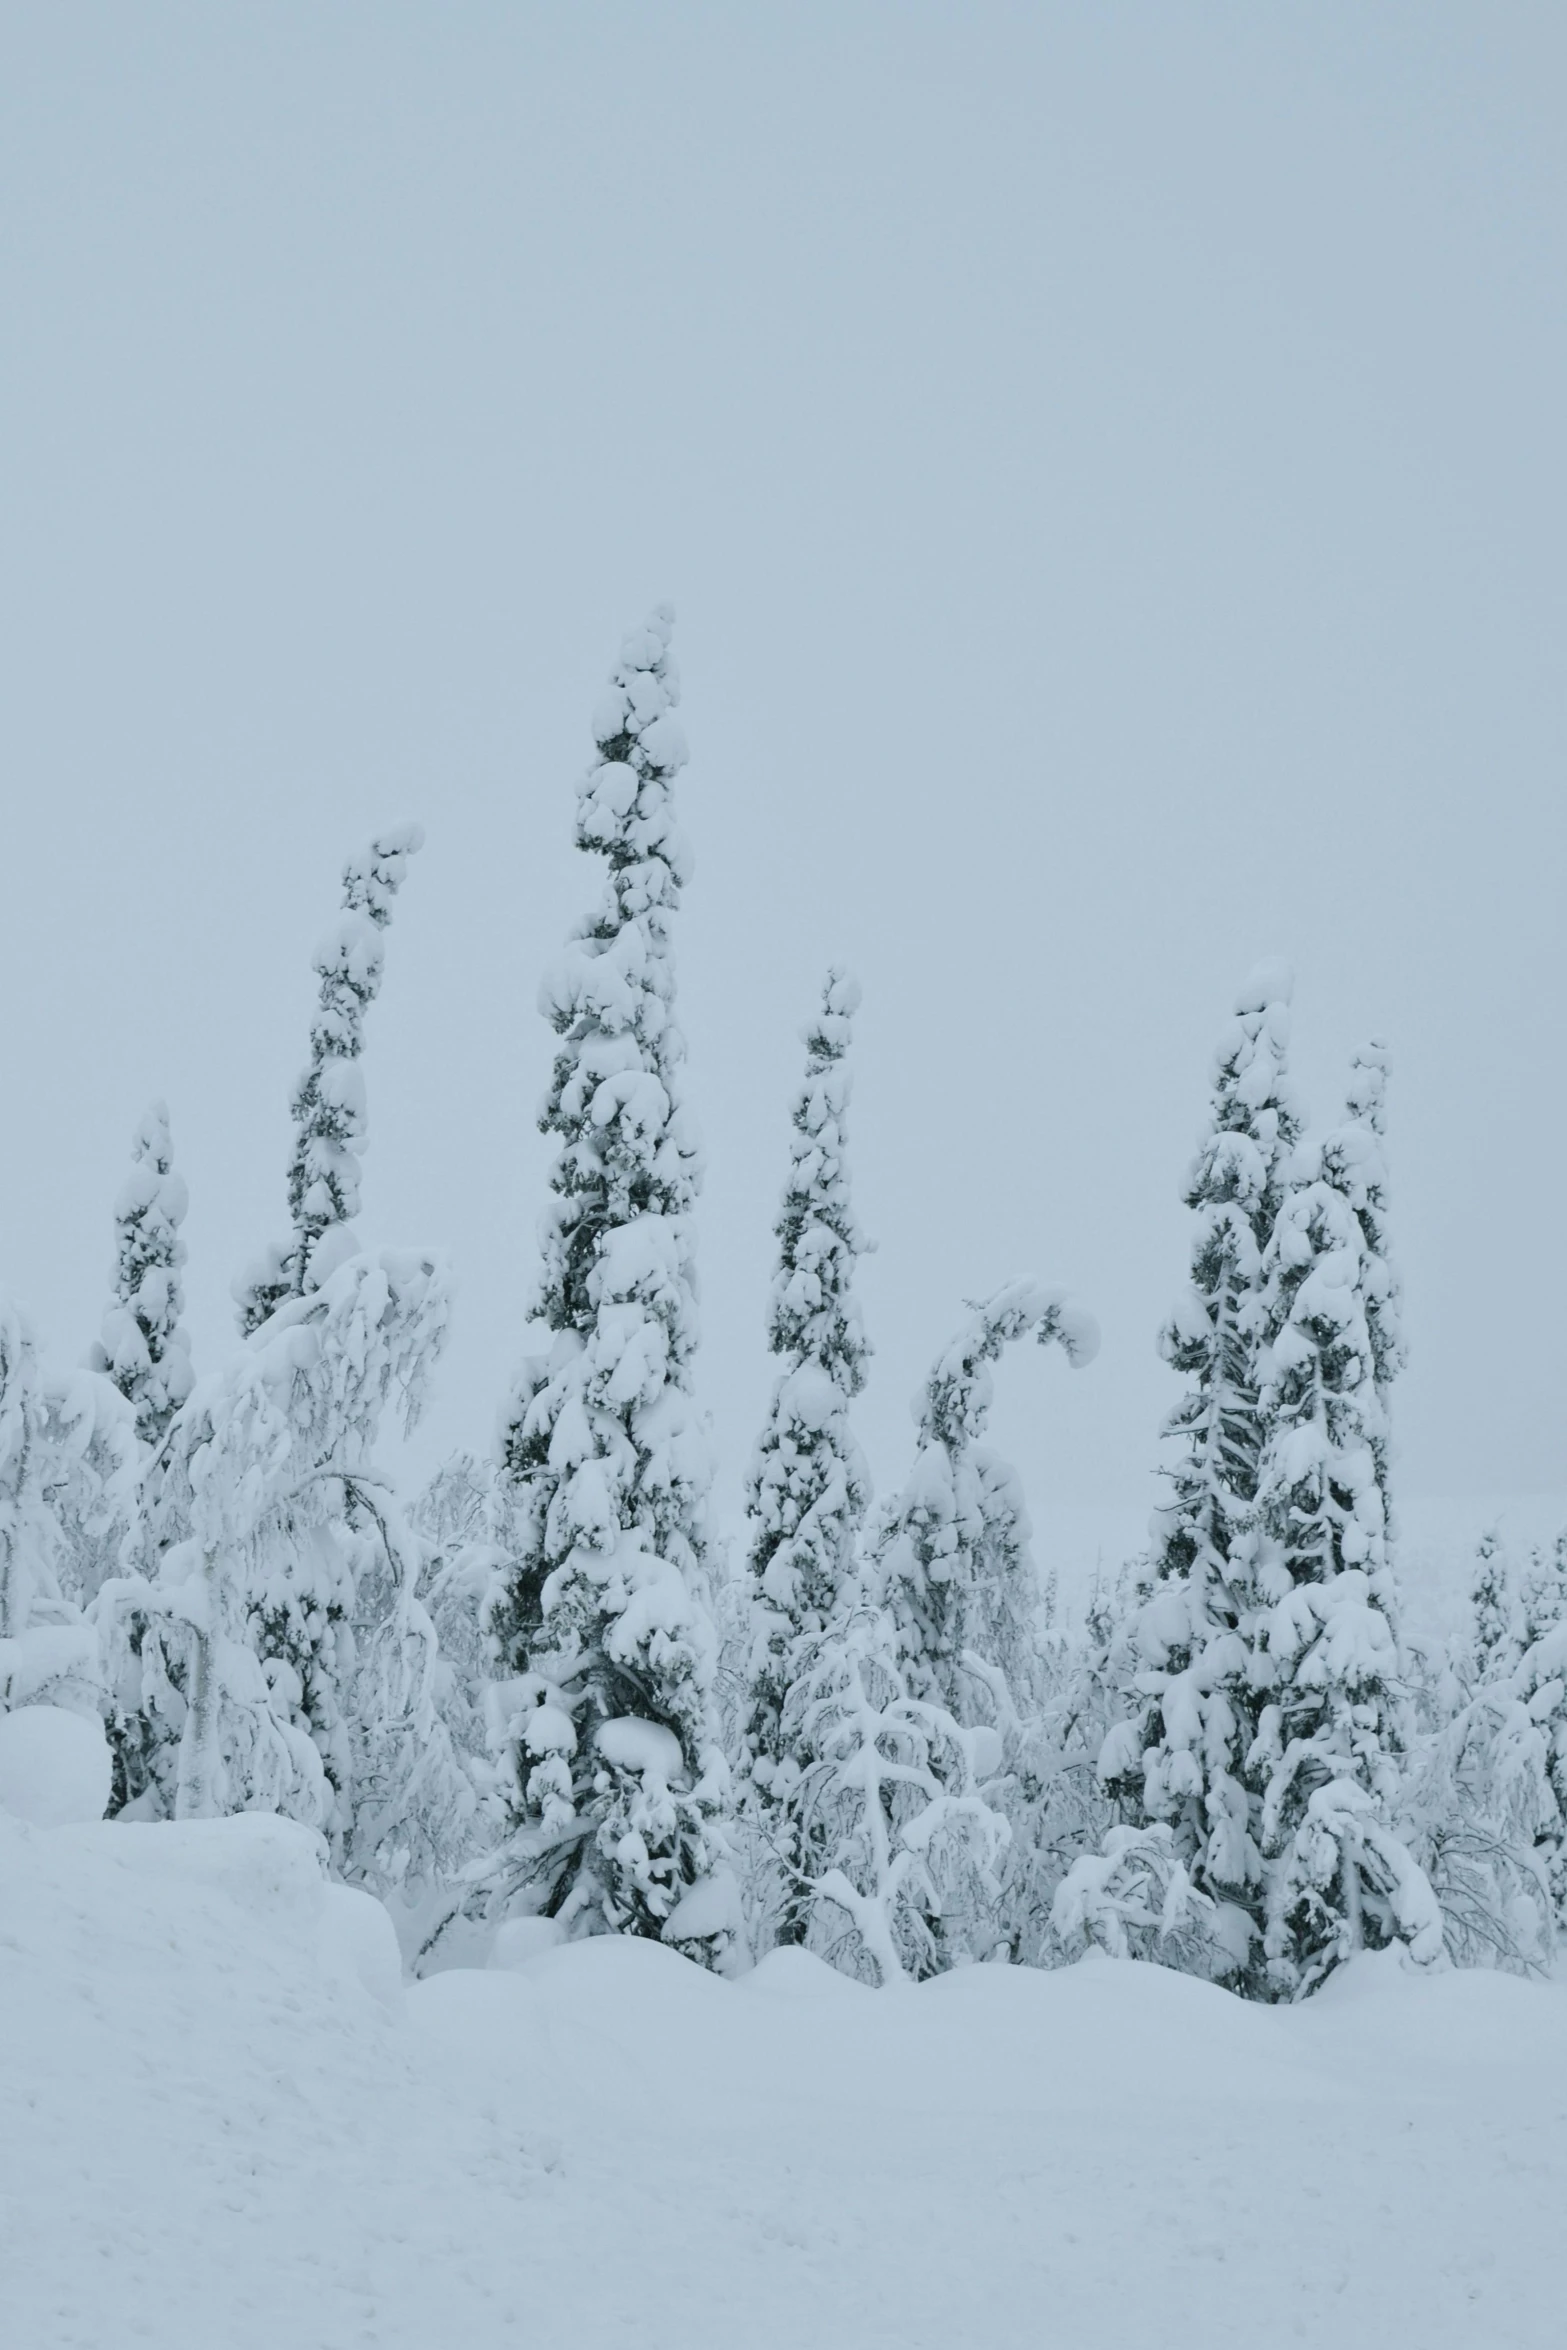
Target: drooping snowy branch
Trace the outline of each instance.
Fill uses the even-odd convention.
[[[1075,1369],[1093,1361],[1100,1339],[1093,1317],[1063,1292],[1017,1280],[974,1309],[972,1319],[936,1360],[920,1400],[917,1457],[908,1479],[885,1513],[876,1544],[880,1592],[891,1614],[912,1688],[946,1706],[960,1722],[995,1725],[1034,1695],[1039,1590],[1029,1547],[1028,1519],[1015,1473],[981,1444],[993,1397],[992,1365],[1007,1345],[1030,1334],[1040,1345],[1059,1344]]]

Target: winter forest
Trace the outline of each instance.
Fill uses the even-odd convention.
[[[1306,9],[906,0],[424,3],[17,0],[0,14],[0,872],[0,2350],[1560,2350],[1567,2137],[1567,1112],[1563,1090],[1567,14],[1548,0],[1316,0]]]
[[[677,1000],[678,913],[688,857],[676,801],[686,749],[668,606],[625,639],[597,712],[573,824],[600,893],[540,991],[555,1058],[539,1122],[555,1144],[531,1333],[493,1450],[459,1452],[418,1492],[399,1491],[382,1437],[411,1426],[438,1368],[449,1298],[440,1251],[362,1251],[357,1240],[373,1007],[419,828],[385,830],[343,869],[341,909],[315,955],[319,1003],[292,1108],[288,1239],[265,1248],[236,1284],[236,1348],[198,1379],[181,1322],[185,1200],[164,1103],[148,1108],[116,1201],[113,1286],[88,1364],[61,1384],[42,1379],[27,1326],[6,1309],[0,1400],[4,1629],[0,1779],[46,1815],[55,1769],[91,1787],[89,1811],[137,1822],[275,1812],[321,1834],[332,1877],[390,1904],[415,1976],[499,1931],[514,1950],[608,1934],[648,1937],[721,1974],[791,1946],[876,1987],[982,1962],[1058,1967],[1092,1947],[1185,1970],[1258,2001],[1300,2000],[1358,1952],[1400,1946],[1411,1963],[1549,1971],[1567,1918],[1567,1538],[1522,1558],[1487,1537],[1475,1560],[1468,1636],[1431,1654],[1401,1636],[1391,1410],[1404,1347],[1388,1170],[1388,1049],[1373,1039],[1355,1056],[1337,1121],[1313,1140],[1289,1078],[1291,973],[1266,963],[1243,982],[1213,1058],[1206,1128],[1187,1183],[1191,1260],[1158,1342],[1184,1389],[1163,1431],[1168,1487],[1149,1544],[1069,1622],[1037,1575],[1020,1480],[984,1441],[995,1379],[1016,1344],[1054,1345],[1079,1370],[1099,1348],[1089,1308],[1026,1274],[968,1306],[920,1388],[917,1444],[901,1489],[873,1497],[852,1422],[871,1342],[858,1305],[850,1111],[856,981],[833,968],[803,1029],[766,1337],[777,1371],[733,1545],[710,1522],[711,1451],[693,1391],[699,1340],[695,1216],[703,1166]]]

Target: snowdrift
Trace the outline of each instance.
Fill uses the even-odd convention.
[[[622,2344],[653,2350],[870,2350],[876,2345],[1193,2350],[1245,2344],[1551,2350],[1563,2337],[1556,2255],[1567,2172],[1567,1998],[1560,1989],[1472,1973],[1418,1980],[1393,1961],[1365,1960],[1301,2010],[1261,2011],[1172,1972],[1096,1959],[1056,1975],[972,1968],[911,1992],[872,1993],[791,1952],[728,1984],[651,1944],[605,1941],[401,1988],[390,1925],[377,1903],[323,1883],[314,1837],[272,1817],[172,1826],[27,1827],[0,1815],[0,2125],[5,2339],[18,2350],[154,2340],[164,2350]]]

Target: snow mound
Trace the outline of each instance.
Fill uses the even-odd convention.
[[[337,1884],[323,1885],[322,1948],[325,1965],[358,1985],[392,2015],[401,2014],[403,2002],[401,1955],[393,1923],[382,1903],[361,1889]]]
[[[1567,1991],[1486,1974],[1418,1976],[1387,1960],[1362,1961],[1304,2007],[1265,2011],[1170,1971],[1101,1958],[1051,1975],[982,1964],[894,1993],[859,1989],[800,1951],[776,1951],[740,1983],[722,1982],[651,1939],[602,1938],[396,1988],[389,1922],[369,1898],[326,1885],[316,1836],[264,1815],[175,1827],[102,1824],[41,1832],[0,1814],[0,2200],[7,2212],[5,2338],[31,2350],[151,2339],[163,2350],[349,2350],[645,2342],[651,2350],[792,2350],[804,2326],[824,2350],[1035,2350],[1046,2338],[1086,2350],[1245,2350],[1284,2338],[1309,2350],[1555,2350],[1562,2330],[1555,2249],[1567,2176]]]
[[[112,1760],[100,1722],[48,1705],[25,1706],[0,1715],[0,1806],[14,1818],[38,1827],[57,1827],[102,1820],[112,1789]]]

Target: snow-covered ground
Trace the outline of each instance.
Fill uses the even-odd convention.
[[[9,2350],[156,2342],[161,2350],[637,2344],[640,2350],[872,2350],[872,2345],[1191,2350],[1284,2345],[1553,2350],[1563,2337],[1559,2244],[1567,2177],[1567,1992],[1490,1975],[1413,1979],[1393,1960],[1365,1960],[1303,2009],[1263,2011],[1174,1973],[1097,1959],[1057,1974],[974,1968],[910,1992],[872,1993],[790,1953],[729,1984],[649,1944],[606,1941],[399,1989],[388,1921],[366,1897],[324,1888],[306,1831],[258,1817],[176,1826],[25,1827],[0,1815],[0,2330]]]

